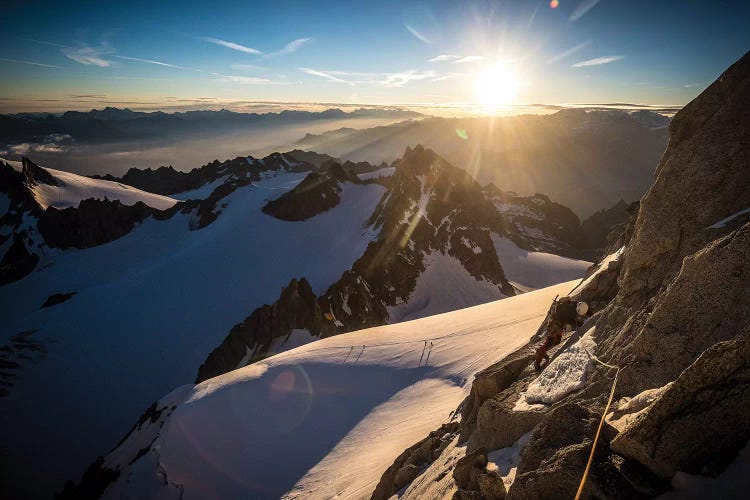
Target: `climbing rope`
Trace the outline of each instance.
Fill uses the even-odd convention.
[[[620,371],[620,367],[605,363],[597,357],[593,355],[584,347],[584,349],[590,358],[605,367],[617,370],[616,371],[608,400],[600,420],[592,445],[591,451],[574,500],[580,500],[594,456],[599,437],[607,414],[609,411],[614,395]]]

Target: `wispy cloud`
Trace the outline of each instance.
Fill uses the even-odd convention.
[[[425,43],[430,44],[432,43],[432,41],[424,35],[411,26],[407,24],[405,24],[405,28],[414,36],[421,41]]]
[[[693,88],[699,86],[699,84],[697,83],[688,83],[690,84],[685,84],[681,87],[686,88]]]
[[[91,65],[101,67],[107,67],[111,65],[111,61],[103,57],[114,52],[108,44],[103,43],[98,46],[93,47],[81,42],[78,47],[69,47],[65,46],[61,51],[65,56],[74,61],[84,65]]]
[[[121,59],[139,62],[147,63],[162,66],[175,68],[180,69],[189,69],[184,67],[162,62],[158,61],[138,58],[118,55],[114,56],[115,57]]]
[[[227,82],[236,83],[249,84],[254,85],[275,83],[271,80],[266,78],[251,77],[230,75],[219,75],[218,80]]]
[[[453,64],[459,64],[472,63],[481,61],[485,59],[483,56],[477,55],[469,55],[471,56],[466,56],[461,58],[454,61],[453,60]]]
[[[266,68],[262,66],[245,64],[233,64],[229,67],[234,70],[243,71],[248,71],[265,70]]]
[[[111,65],[111,61],[103,57],[116,52],[106,42],[102,43],[97,46],[91,46],[85,43],[79,43],[76,47],[51,42],[28,38],[19,38],[23,40],[61,48],[61,52],[68,58],[81,64],[86,65],[92,65],[100,67],[107,67]]]
[[[49,42],[30,38],[24,38],[22,37],[18,39],[22,40],[29,41],[41,44],[47,45],[64,48],[69,48],[69,46],[56,43]]]
[[[461,58],[461,56],[449,54],[442,54],[428,60],[428,62],[438,62],[451,61],[456,60]]]
[[[350,81],[339,78],[335,76],[328,72],[321,71],[309,68],[297,68],[302,72],[313,76],[317,76],[334,82],[346,84],[352,86],[356,84]]]
[[[554,56],[547,61],[549,65],[550,64],[557,62],[576,53],[591,44],[591,40],[586,41],[581,43]]]
[[[255,55],[264,55],[261,51],[232,42],[210,37],[201,37],[200,39],[204,41],[228,48],[234,50]]]
[[[386,87],[401,87],[412,81],[415,81],[433,78],[437,75],[434,71],[425,71],[410,70],[403,72],[386,74],[384,80],[379,83]]]
[[[19,60],[4,58],[0,58],[0,61],[30,65],[42,67],[50,68],[63,69],[59,66],[46,64],[29,61]]]
[[[624,58],[624,56],[605,56],[579,62],[572,65],[572,67],[584,67],[601,65],[606,64],[620,60]]]
[[[311,38],[300,38],[290,42],[283,48],[278,51],[268,54],[267,57],[272,57],[289,54],[295,52],[304,46],[312,42],[314,40]]]
[[[570,16],[570,21],[576,21],[582,17],[586,14],[598,4],[600,0],[582,0],[574,10]]]

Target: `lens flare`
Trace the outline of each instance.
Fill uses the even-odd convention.
[[[293,371],[288,370],[280,373],[273,381],[270,388],[270,395],[271,399],[276,400],[282,399],[290,393],[291,393],[295,386],[296,377]]]
[[[559,1],[557,0],[551,0],[550,3],[550,7],[553,9],[557,8],[559,5]]]

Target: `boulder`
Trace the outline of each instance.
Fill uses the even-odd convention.
[[[410,447],[399,455],[391,466],[385,471],[372,494],[372,500],[386,500],[409,484],[425,470],[427,466],[436,460],[454,438],[459,426],[459,422],[450,422],[433,431],[424,439]]]
[[[457,461],[453,471],[453,477],[459,489],[452,498],[479,498],[487,500],[503,500],[506,496],[506,491],[502,479],[497,472],[487,470],[488,459],[486,449],[482,448],[469,453]]]
[[[612,441],[612,449],[644,464],[661,477],[670,478],[678,471],[694,474],[718,472],[728,465],[750,438],[750,419],[747,414],[750,403],[750,327],[746,326],[743,337],[716,344],[705,352],[673,382],[652,405]]]

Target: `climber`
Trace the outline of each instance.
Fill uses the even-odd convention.
[[[564,297],[559,300],[554,300],[547,319],[546,328],[546,337],[544,343],[537,349],[536,358],[534,365],[536,370],[540,372],[544,361],[545,365],[549,362],[549,357],[547,351],[561,342],[564,331],[569,331],[578,326],[582,323],[588,312],[588,306],[585,302],[572,300],[570,297]]]

